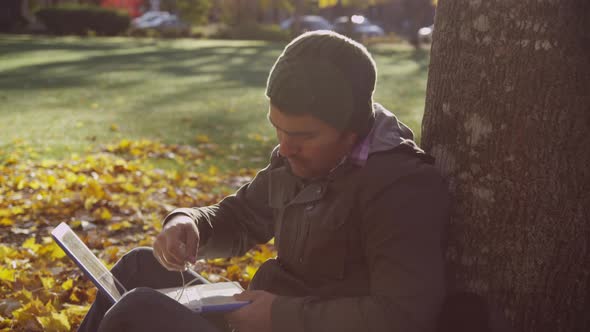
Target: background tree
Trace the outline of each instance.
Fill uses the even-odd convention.
[[[0,10],[0,32],[11,32],[17,29],[26,23],[25,17],[23,17],[22,12],[22,0],[3,0],[2,5],[2,10]]]
[[[282,16],[281,14],[292,13],[294,10],[294,5],[288,0],[259,0],[259,7],[261,11],[265,13],[271,11],[272,23],[279,24]]]
[[[203,24],[207,22],[207,18],[211,5],[211,0],[160,0],[160,6],[162,10],[171,12],[176,13],[182,18],[195,24]]]
[[[438,3],[423,125],[423,146],[437,158],[438,166],[449,180],[454,202],[447,259],[456,288],[470,290],[483,295],[502,308],[518,330],[525,332],[590,331],[590,156],[590,65],[588,16],[590,3],[586,0],[545,1],[533,0],[511,1],[460,1],[442,0]]]
[[[238,25],[246,23],[251,23],[256,21],[258,16],[258,11],[260,0],[220,0],[216,5],[220,8],[222,20],[226,23]]]

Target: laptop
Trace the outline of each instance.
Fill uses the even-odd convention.
[[[125,288],[96,256],[92,252],[67,224],[62,222],[51,233],[53,239],[78,266],[96,286],[113,304],[119,301],[127,291]],[[190,309],[197,312],[225,312],[235,310],[251,302],[235,300],[232,296],[242,292],[243,288],[236,282],[227,282],[211,283],[194,271],[188,270],[196,277],[203,281],[203,284],[193,285],[185,288],[181,287],[158,289],[162,293],[176,300]]]

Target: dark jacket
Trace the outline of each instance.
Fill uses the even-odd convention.
[[[293,175],[285,161],[274,150],[269,166],[259,172],[253,180],[216,205],[200,208],[175,210],[170,214],[183,213],[193,217],[201,234],[200,257],[210,258],[242,255],[256,244],[265,243],[274,237],[279,256],[261,265],[251,284],[251,289],[261,289],[280,295],[272,304],[272,325],[275,332],[366,331],[403,332],[432,331],[444,294],[441,236],[443,227],[448,217],[449,201],[446,184],[432,164],[432,159],[412,142],[411,131],[380,106],[375,104],[376,119],[373,130],[369,158],[363,167],[347,162],[343,163],[327,176],[307,183]]]

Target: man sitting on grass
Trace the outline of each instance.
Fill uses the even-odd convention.
[[[228,325],[240,332],[397,331],[401,332],[432,331],[444,297],[443,266],[441,235],[448,213],[449,198],[444,181],[432,165],[433,159],[415,145],[411,131],[386,109],[372,100],[376,79],[376,68],[373,59],[363,46],[331,31],[305,33],[288,44],[270,72],[266,92],[270,101],[268,119],[276,131],[279,145],[271,153],[269,165],[258,173],[253,180],[215,205],[197,208],[178,208],[168,215],[152,249],[136,249],[124,256],[113,268],[113,273],[130,291],[113,307],[100,293],[80,327],[81,331],[222,331],[224,327],[211,318],[193,312],[174,300],[150,288],[164,288],[183,285],[179,272],[198,259],[238,256],[274,237],[278,256],[265,262],[256,273],[248,290],[234,297],[252,303],[225,315]]]

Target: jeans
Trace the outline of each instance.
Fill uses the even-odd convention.
[[[162,294],[154,289],[182,286],[182,279],[179,272],[167,271],[155,258],[151,248],[142,247],[132,250],[123,256],[112,269],[112,273],[128,291],[116,304],[112,305],[109,299],[99,291],[95,300],[80,326],[78,331],[166,331],[219,332],[229,330],[221,314],[210,314],[206,316],[193,311],[166,295]],[[195,278],[185,272],[184,277],[187,283]]]

